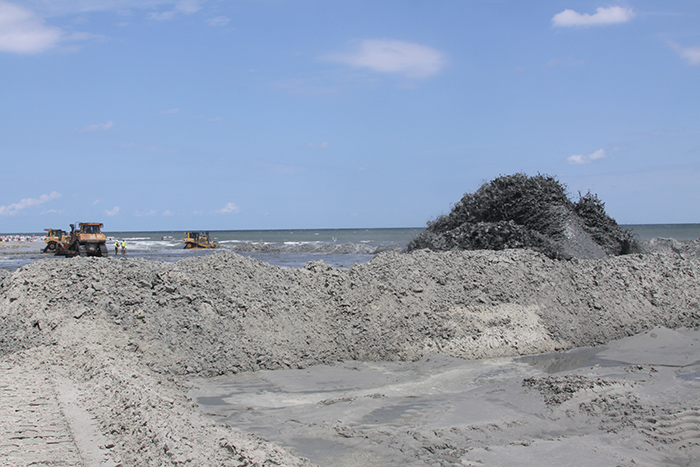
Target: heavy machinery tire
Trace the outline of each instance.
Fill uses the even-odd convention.
[[[101,244],[99,247],[100,255],[102,257],[107,257],[108,255],[108,249],[106,245],[105,244]]]
[[[88,255],[87,251],[87,247],[84,245],[79,245],[78,248],[78,252],[79,256],[86,256]]]

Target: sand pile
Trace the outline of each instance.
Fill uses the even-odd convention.
[[[580,197],[577,202],[571,201],[566,194],[565,187],[553,177],[542,175],[531,177],[521,174],[498,177],[473,193],[465,194],[448,215],[444,215],[429,223],[427,230],[416,237],[408,246],[409,250],[427,248],[438,251],[461,249],[472,250],[486,249],[495,250],[518,248],[527,248],[542,252],[552,258],[568,259],[572,258],[591,259],[640,251],[632,235],[621,227],[605,213],[604,204],[596,195],[589,193]]]
[[[284,269],[228,252],[171,263],[156,263],[143,260],[79,258],[69,261],[41,261],[22,268],[2,282],[2,351],[6,352],[59,341],[64,325],[79,322],[96,322],[113,328],[148,365],[159,373],[213,375],[252,370],[299,367],[345,359],[378,360],[415,359],[435,350],[462,358],[517,355],[595,344],[630,335],[660,324],[673,327],[697,325],[699,306],[698,261],[676,254],[631,255],[592,261],[556,261],[526,249],[501,251],[388,253],[345,271],[318,262],[299,269]]]
[[[81,258],[39,261],[0,277],[0,352],[14,363],[32,361],[75,385],[100,431],[111,440],[108,454],[130,465],[191,463],[202,465],[244,465],[248,462],[302,464],[300,460],[263,441],[208,422],[194,410],[184,394],[181,376],[208,376],[264,369],[297,368],[343,360],[414,360],[435,352],[455,357],[472,358],[532,354],[605,342],[662,325],[669,327],[696,327],[700,322],[700,260],[680,253],[631,255],[592,260],[558,261],[528,250],[382,253],[369,263],[341,271],[317,261],[299,269],[284,269],[227,252],[166,264],[126,258]]]

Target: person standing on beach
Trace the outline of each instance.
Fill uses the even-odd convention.
[[[125,255],[126,253],[126,241],[124,240],[123,239],[121,245],[122,251],[122,255]]]
[[[118,238],[115,242],[114,246],[115,248],[115,255],[117,255],[119,251],[119,243]]]

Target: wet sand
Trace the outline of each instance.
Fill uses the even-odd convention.
[[[203,411],[232,426],[256,434],[281,445],[321,466],[475,465],[567,465],[592,466],[625,465],[687,465],[700,449],[700,332],[659,328],[638,335],[595,347],[529,357],[470,360],[457,359],[435,354],[414,362],[347,362],[301,370],[266,371],[219,378],[195,380],[191,395]]]

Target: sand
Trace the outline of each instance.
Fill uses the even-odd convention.
[[[691,465],[700,455],[698,326],[700,322],[700,262],[694,249],[663,248],[653,253],[589,260],[556,261],[527,250],[434,253],[425,251],[380,254],[370,262],[343,271],[315,261],[299,269],[284,269],[227,252],[170,263],[157,263],[135,258],[80,258],[36,261],[11,274],[0,270],[0,413],[1,465],[291,465]]]
[[[352,361],[300,370],[265,371],[197,381],[191,394],[204,410],[232,426],[266,437],[324,466],[399,465],[592,465],[688,465],[699,454],[697,444],[700,440],[700,407],[697,393],[700,388],[700,332],[659,328],[603,346],[526,358],[463,360],[434,354],[413,362],[376,363]]]

